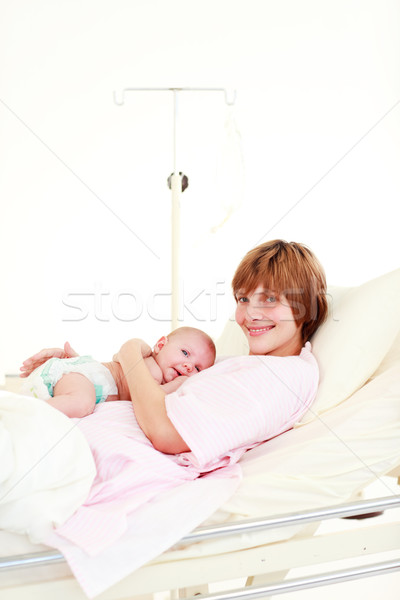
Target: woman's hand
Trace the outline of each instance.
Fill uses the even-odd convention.
[[[69,342],[66,342],[63,349],[59,348],[48,348],[44,349],[32,356],[25,360],[20,368],[21,373],[20,376],[21,378],[27,377],[38,367],[43,364],[49,359],[54,357],[59,358],[70,358],[75,357],[80,355],[70,346]]]

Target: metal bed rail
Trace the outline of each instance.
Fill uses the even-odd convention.
[[[303,524],[330,519],[361,515],[387,510],[400,507],[400,495],[342,504],[323,508],[305,511],[301,513],[288,513],[271,518],[257,519],[249,519],[231,523],[226,523],[210,526],[201,526],[183,538],[179,543],[188,544],[219,537],[249,533],[289,526]],[[16,568],[41,566],[65,561],[61,552],[47,551],[4,557],[0,558],[0,571]]]
[[[257,600],[263,598],[267,598],[271,596],[339,583],[356,580],[360,578],[392,573],[400,570],[400,559],[398,560],[386,561],[365,566],[339,570],[311,576],[298,578],[294,579],[266,585],[240,588],[236,590],[201,595],[201,600]],[[197,595],[185,600],[199,600]]]

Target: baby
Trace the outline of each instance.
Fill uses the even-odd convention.
[[[70,417],[83,417],[92,413],[97,403],[105,401],[120,400],[131,400],[129,389],[120,364],[116,361],[100,363],[87,356],[79,356],[71,358],[51,358],[29,375],[24,386],[25,391],[44,400]],[[151,355],[144,360],[151,374],[158,383],[163,386],[165,392],[170,393],[176,390],[185,379],[214,364],[216,351],[212,339],[203,331],[190,327],[181,327],[162,337],[158,340]]]

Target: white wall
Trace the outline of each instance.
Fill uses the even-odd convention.
[[[278,237],[307,243],[324,263],[330,283],[353,285],[398,267],[399,253],[397,208],[400,188],[400,40],[399,36],[400,6],[397,0],[281,0],[205,0],[198,2],[187,0],[2,0],[0,26],[0,232],[2,287],[0,306],[0,372],[16,372],[22,359],[45,345],[58,345],[68,338],[78,350],[107,360],[125,339],[137,334],[152,343],[169,328],[170,235],[167,178],[172,170],[172,93],[129,93],[123,108],[113,103],[113,91],[129,87],[236,87],[235,121],[241,136],[241,146],[224,125],[229,113],[222,94],[181,93],[179,103],[179,168],[189,176],[190,186],[182,198],[182,238],[181,269],[184,292],[183,320],[217,335],[233,308],[229,285],[235,266],[246,251],[261,241]],[[230,203],[237,208],[230,220],[214,232],[210,231],[223,220]]]

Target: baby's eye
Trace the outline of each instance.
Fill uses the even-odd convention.
[[[185,350],[183,349],[181,350],[184,355],[187,356],[190,354]]]
[[[199,372],[200,372],[200,368],[196,366],[195,367],[196,371]]]

